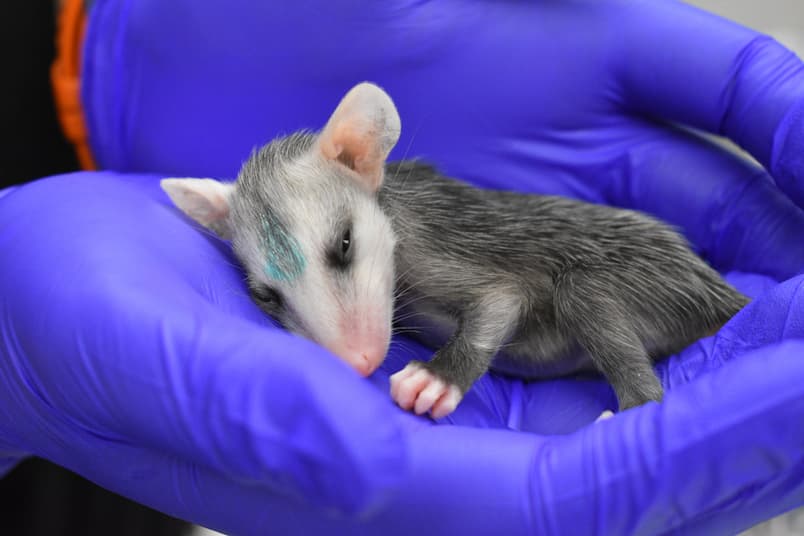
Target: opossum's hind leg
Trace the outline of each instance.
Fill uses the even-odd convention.
[[[611,295],[611,284],[592,272],[580,270],[573,270],[563,274],[556,282],[554,301],[557,325],[567,336],[572,337],[586,350],[597,367],[605,376],[612,386],[617,396],[620,410],[640,405],[652,400],[661,401],[663,394],[663,389],[653,370],[648,353],[632,327],[617,298]]]

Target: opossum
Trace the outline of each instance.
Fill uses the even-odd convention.
[[[663,399],[663,389],[652,367],[652,360],[672,354],[718,329],[749,301],[693,252],[683,237],[668,225],[643,213],[559,197],[482,189],[442,175],[434,167],[416,160],[385,162],[400,135],[400,118],[390,97],[377,85],[362,83],[347,92],[321,132],[301,131],[275,139],[249,155],[233,184],[209,179],[164,179],[161,184],[175,204],[190,217],[230,242],[245,269],[250,292],[257,305],[288,329],[320,343],[364,376],[372,374],[385,359],[391,337],[395,300],[409,322],[422,329],[424,339],[444,342],[429,362],[413,361],[391,377],[391,395],[400,407],[440,419],[454,410],[465,393],[490,367],[528,378],[545,372],[568,373],[593,366],[607,378],[616,393],[620,410]]]

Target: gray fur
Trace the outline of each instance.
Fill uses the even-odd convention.
[[[323,236],[321,243],[316,245],[316,257],[307,261],[327,265],[330,252],[338,247],[342,233],[352,219],[352,212],[366,194],[347,176],[345,170],[332,165],[323,170],[320,160],[306,158],[315,141],[315,136],[307,131],[300,131],[289,136],[280,138],[254,151],[241,168],[231,200],[230,226],[238,231],[233,234],[233,249],[247,269],[249,289],[256,303],[288,329],[308,336],[312,330],[305,324],[305,315],[291,306],[278,288],[267,289],[260,281],[265,278],[256,277],[256,259],[264,259],[269,253],[264,232],[266,225],[274,229],[274,243],[279,243],[286,253],[292,249],[289,245],[300,225],[306,225],[305,216],[288,208],[293,204],[307,207],[319,214],[325,215],[324,228],[313,234]],[[329,284],[340,287],[343,279],[349,276],[341,270],[332,269]],[[277,294],[270,297],[265,294],[270,291]]]
[[[561,198],[481,189],[441,176],[434,168],[412,161],[389,163],[375,202],[390,220],[397,242],[394,253],[400,309],[407,324],[421,332],[421,336],[443,344],[431,361],[421,366],[465,392],[489,367],[526,377],[565,374],[594,366],[610,380],[622,409],[662,398],[662,388],[651,367],[652,360],[675,352],[717,329],[747,303],[747,298],[725,283],[719,275],[691,251],[683,238],[668,226],[642,213]],[[232,200],[231,227],[256,230],[267,217],[273,226],[289,235],[304,222],[290,209],[289,198],[303,203],[304,208],[330,214],[321,231],[335,245],[359,198],[371,195],[355,186],[338,164],[323,168],[314,162],[298,163],[315,142],[315,134],[302,132],[275,141],[254,153],[242,168]],[[306,333],[300,315],[286,304],[264,299],[264,285],[250,285],[256,302],[290,329]],[[235,233],[234,248],[241,258],[265,258],[265,240],[247,232]],[[327,263],[326,245],[322,246],[319,258],[310,262]],[[333,269],[332,284],[350,275]],[[261,243],[262,251],[248,251]]]
[[[432,167],[411,161],[388,164],[379,202],[390,217],[398,239],[395,257],[400,278],[397,285],[411,325],[441,325],[450,318],[456,330],[425,368],[465,392],[488,368],[504,342],[503,354],[494,363],[499,369],[525,376],[541,376],[547,370],[565,373],[583,368],[590,360],[611,382],[622,409],[662,398],[662,388],[651,367],[651,360],[674,353],[720,327],[749,301],[692,252],[683,238],[668,226],[639,212],[555,197],[483,190],[443,177]],[[494,322],[499,338],[479,336]]]

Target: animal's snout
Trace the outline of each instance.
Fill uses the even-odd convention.
[[[388,341],[383,339],[376,341],[371,344],[364,344],[358,347],[351,348],[345,355],[341,354],[348,363],[362,376],[366,377],[370,375],[380,366],[384,359],[388,348]]]
[[[353,331],[347,336],[347,341],[340,344],[335,344],[334,352],[362,376],[367,377],[377,370],[384,360],[390,343],[390,329],[373,329],[358,334]]]
[[[391,335],[390,306],[388,312],[383,310],[369,309],[369,314],[344,314],[340,319],[338,336],[329,347],[337,355],[359,373],[362,377],[367,377],[376,371],[384,360],[390,344]]]
[[[366,377],[372,374],[377,368],[382,361],[382,357],[378,358],[362,351],[361,353],[359,353],[352,359],[353,365],[360,375]]]

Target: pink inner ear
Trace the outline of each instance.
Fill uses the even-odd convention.
[[[352,88],[342,99],[319,136],[319,149],[325,158],[338,161],[356,172],[356,181],[364,188],[372,192],[376,191],[382,182],[385,160],[398,139],[401,127],[399,117],[395,107],[389,96],[379,87],[366,81]]]
[[[184,179],[168,178],[162,180],[160,184],[175,204],[184,212],[202,225],[209,226],[224,220],[229,216],[229,203],[228,196],[232,187],[211,179],[200,179],[190,178]]]
[[[364,185],[372,192],[377,192],[382,181],[383,172],[382,161],[375,158],[367,161],[355,160],[354,168],[364,181]]]
[[[199,222],[205,225],[210,225],[226,218],[229,214],[229,206],[227,200],[221,195],[217,193],[211,193],[205,198],[197,193],[193,192],[192,195],[196,197],[196,207],[199,218]]]
[[[362,185],[371,191],[376,191],[380,184],[382,176],[382,168],[384,161],[376,142],[377,134],[363,125],[358,124],[353,120],[347,119],[324,132],[320,141],[321,153],[328,159],[337,160],[356,172],[360,176]]]
[[[221,238],[230,239],[231,235],[228,218],[230,210],[229,200],[234,188],[233,184],[220,182],[213,179],[185,178],[166,178],[160,181],[160,185],[179,209],[199,223],[217,233]]]
[[[209,226],[226,218],[229,213],[229,206],[225,197],[220,193],[202,183],[198,184],[194,184],[175,189],[171,194],[176,204],[186,213],[192,218],[205,226]]]

